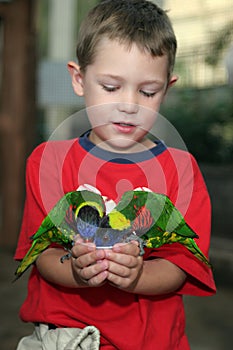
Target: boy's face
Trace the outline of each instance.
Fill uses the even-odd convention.
[[[168,74],[168,64],[166,56],[158,57],[153,58],[149,53],[141,51],[134,43],[131,48],[116,41],[104,39],[100,42],[93,64],[87,66],[84,74],[80,72],[79,67],[71,61],[68,66],[72,77],[73,87],[77,94],[84,97],[90,122],[92,126],[92,130],[90,136],[91,141],[100,147],[116,152],[134,152],[142,150],[142,147],[150,147],[155,146],[145,136],[154,124],[156,117],[158,111],[166,93],[168,86],[177,81],[175,76],[168,82],[167,78]]]

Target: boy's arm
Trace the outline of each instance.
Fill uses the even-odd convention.
[[[76,245],[73,249],[73,254],[78,258],[72,258],[66,261],[62,264],[59,259],[64,255],[64,249],[50,248],[43,252],[37,260],[36,265],[41,275],[50,282],[72,288],[95,287],[100,286],[107,281],[112,285],[128,292],[147,295],[158,295],[172,292],[178,289],[185,281],[186,275],[182,270],[175,265],[163,259],[158,259],[146,261],[139,255],[139,249],[137,244],[128,243],[130,244],[117,245],[111,250],[96,250],[94,246],[83,244]]]
[[[126,291],[138,294],[147,295],[158,295],[170,293],[176,291],[182,286],[186,279],[186,273],[176,265],[164,259],[158,259],[144,260],[139,254],[139,247],[135,244],[119,245],[115,245],[111,251],[105,251],[109,262],[108,273],[108,281],[115,286]]]
[[[70,288],[78,288],[99,286],[103,284],[107,276],[107,272],[106,270],[108,266],[104,258],[104,251],[94,249],[90,246],[82,247],[80,244],[80,254],[78,263],[74,257],[72,257],[62,263],[60,259],[64,256],[65,251],[61,248],[49,248],[40,254],[36,261],[36,267],[43,278],[49,282]],[[84,268],[80,268],[79,264],[83,264]],[[87,272],[88,278],[84,277]]]

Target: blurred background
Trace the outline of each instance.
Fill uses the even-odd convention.
[[[0,342],[2,350],[14,350],[19,338],[31,332],[31,325],[22,323],[18,317],[19,308],[26,295],[26,285],[28,274],[15,283],[11,283],[17,265],[13,260],[22,214],[25,193],[24,180],[26,159],[36,145],[49,138],[51,134],[66,118],[84,107],[82,100],[73,93],[66,65],[69,60],[76,60],[75,53],[77,33],[80,22],[90,8],[96,4],[98,0],[0,0],[0,162],[1,166],[0,177]],[[187,317],[187,330],[192,350],[224,350],[232,348],[233,338],[233,241],[231,221],[233,211],[233,0],[193,0],[189,2],[180,0],[157,0],[156,3],[168,11],[176,33],[178,42],[178,52],[175,71],[179,76],[179,81],[171,91],[161,110],[161,114],[167,118],[178,131],[190,152],[196,157],[205,178],[212,201],[213,211],[212,237],[210,254],[218,291],[216,296],[208,298],[185,297]]]

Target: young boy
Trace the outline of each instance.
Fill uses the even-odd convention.
[[[87,184],[99,190],[102,195],[117,202],[124,192],[139,187],[147,187],[152,191],[166,194],[183,214],[187,222],[199,236],[198,245],[207,256],[210,237],[210,201],[201,173],[193,157],[187,152],[167,147],[160,141],[152,141],[146,136],[156,120],[156,115],[169,87],[178,79],[172,74],[176,50],[176,39],[170,22],[165,12],[149,1],[141,0],[119,0],[114,1],[103,1],[91,10],[81,27],[77,47],[78,64],[69,61],[68,67],[75,93],[84,97],[92,129],[83,136],[75,140],[47,142],[37,147],[28,160],[26,177],[27,193],[24,215],[15,259],[21,260],[31,245],[30,237],[38,228],[48,212],[64,194]],[[147,249],[143,257],[139,255],[138,243],[117,244],[111,249],[96,249],[95,245],[78,242],[72,249],[72,258],[61,264],[60,259],[64,254],[62,247],[51,246],[39,256],[29,278],[28,295],[20,311],[20,316],[23,321],[36,323],[35,334],[21,340],[18,349],[45,349],[88,349],[92,347],[71,347],[66,344],[74,341],[77,334],[73,330],[85,330],[87,326],[95,326],[100,332],[100,348],[127,350],[183,350],[190,349],[185,332],[185,319],[182,298],[183,294],[204,296],[214,294],[215,288],[211,269],[196,258],[185,248],[179,244],[165,245],[158,249]]]

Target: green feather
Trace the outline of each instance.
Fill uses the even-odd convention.
[[[153,248],[158,248],[165,244],[169,244],[177,242],[183,245],[195,255],[199,259],[209,266],[210,266],[209,262],[205,255],[202,252],[194,240],[194,238],[198,238],[198,236],[186,222],[184,218],[180,212],[166,195],[152,192],[140,191],[129,191],[124,193],[120,201],[115,209],[125,215],[125,217],[131,221],[132,227],[139,227],[135,230],[137,235],[141,237],[146,247]],[[141,229],[139,225],[140,222],[147,223],[146,230]],[[148,219],[145,218],[149,215]],[[144,209],[144,215],[142,209]],[[140,219],[143,214],[144,216]]]

